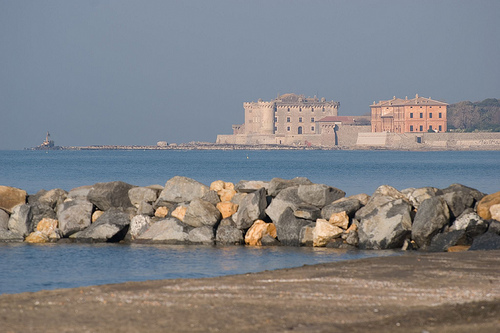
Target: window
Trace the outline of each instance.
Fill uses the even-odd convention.
[[[286,117],[288,118],[286,120],[288,124],[290,121],[290,117]]]
[[[298,134],[303,134],[303,130],[301,126],[299,126],[298,129]]]
[[[311,126],[311,131],[313,131],[314,133],[315,127],[313,126]]]
[[[274,127],[274,131],[276,132],[278,130],[277,127]]]
[[[432,113],[429,113],[429,118],[432,118]]]
[[[290,112],[290,108],[288,106],[287,111]]]
[[[413,118],[413,113],[410,113],[410,118]]]
[[[290,131],[290,127],[288,125],[287,130],[288,131]]]
[[[410,132],[413,132],[413,125],[410,125]]]
[[[432,130],[433,129],[431,124],[429,127],[429,130]]]
[[[299,112],[302,112],[302,108],[300,106],[299,108]]]
[[[442,126],[440,124],[439,126],[439,130],[441,133],[442,129]]]
[[[422,130],[423,132],[423,126],[421,124],[419,128],[421,132]]]
[[[314,112],[314,108],[311,108],[311,112]]]
[[[442,113],[439,113],[439,118],[442,118]]]
[[[311,122],[314,122],[315,120],[315,118],[313,117],[311,117]]]
[[[303,118],[301,117],[299,117],[299,122],[302,123]]]
[[[278,122],[278,117],[275,117],[274,120],[276,122]]]
[[[423,118],[423,113],[420,113],[420,118]]]
[[[323,107],[322,110],[322,112],[325,112],[325,107]]]

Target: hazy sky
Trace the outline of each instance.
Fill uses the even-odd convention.
[[[0,149],[18,149],[39,145],[49,130],[57,145],[133,144],[149,145],[161,140],[170,142],[215,141],[217,134],[231,134],[231,124],[243,124],[243,101],[272,100],[276,95],[290,92],[340,101],[340,115],[366,114],[372,101],[418,95],[453,103],[463,100],[479,101],[488,98],[500,98],[500,1],[435,1],[416,0],[372,1],[287,1],[269,0],[187,1],[142,1],[0,0]]]

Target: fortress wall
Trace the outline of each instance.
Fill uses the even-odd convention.
[[[364,133],[371,132],[371,125],[363,126],[358,126],[340,125],[337,130],[337,134],[338,146],[343,146],[350,147],[356,145],[359,133]]]

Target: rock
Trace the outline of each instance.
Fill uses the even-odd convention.
[[[168,215],[169,209],[167,207],[161,206],[163,207],[158,207],[155,212],[154,215],[156,217],[164,218],[165,217]]]
[[[227,201],[231,201],[234,196],[236,193],[236,191],[232,189],[223,189],[218,192],[219,198],[220,196],[220,201],[224,202]]]
[[[87,200],[92,203],[100,210],[105,211],[113,207],[116,208],[124,208],[133,207],[128,195],[129,190],[134,186],[120,181],[113,181],[115,182],[100,183],[94,184],[87,197]]]
[[[387,185],[383,185],[378,188],[370,198],[366,205],[358,210],[354,215],[357,220],[361,221],[365,216],[370,215],[380,207],[387,203],[391,202],[398,199],[401,199],[406,202],[409,203],[408,199],[403,194],[392,187]]]
[[[492,232],[496,234],[500,235],[500,222],[495,220],[490,220],[489,223],[488,232]]]
[[[154,216],[155,212],[155,210],[151,204],[146,202],[142,202],[139,205],[138,209],[137,207],[137,215]]]
[[[312,220],[314,221],[321,217],[321,212],[319,208],[312,206],[300,206],[294,211],[294,215],[298,218],[304,219],[307,220]]]
[[[217,203],[221,202],[221,201],[217,192],[211,190],[207,192],[201,199],[210,203],[215,206]]]
[[[489,209],[491,216],[491,218],[495,220],[500,221],[500,204],[496,204],[489,207],[491,208]]]
[[[414,207],[418,209],[419,205],[425,200],[440,194],[442,194],[442,193],[439,189],[432,187],[422,187],[424,188],[412,189],[407,189],[400,192],[404,194]]]
[[[461,215],[454,221],[452,225],[449,229],[450,232],[455,231],[463,231],[465,232],[463,241],[459,245],[471,245],[474,238],[480,235],[485,233],[488,229],[488,223],[483,220],[474,212],[469,212]]]
[[[479,202],[486,194],[479,191],[473,188],[469,187],[459,184],[453,184],[448,187],[442,190],[442,191],[445,195],[446,193],[460,191],[466,193],[474,198],[475,202]]]
[[[46,205],[53,209],[55,209],[58,205],[63,203],[66,199],[68,194],[67,192],[61,189],[53,189],[48,191],[38,198],[38,203]]]
[[[45,218],[38,222],[38,223],[36,227],[36,231],[39,231],[43,233],[48,236],[55,234],[57,229],[58,229],[58,221],[55,219],[49,218]]]
[[[200,227],[192,229],[188,234],[188,241],[194,244],[196,244],[213,245],[215,240],[213,227],[208,226],[202,226],[204,227]]]
[[[55,210],[52,207],[45,203],[38,201],[37,201],[32,204],[31,205],[31,215],[32,213],[31,224],[33,230],[38,223],[38,222],[45,218],[56,219],[57,217]]]
[[[500,191],[495,193],[484,196],[479,202],[476,208],[478,214],[482,219],[487,220],[492,219],[491,213],[490,211],[490,207],[494,205],[500,204]]]
[[[366,205],[370,199],[371,197],[368,195],[364,193],[360,193],[362,194],[353,195],[345,199],[355,199],[359,200],[362,206]]]
[[[44,233],[40,231],[35,231],[31,233],[26,237],[25,242],[30,243],[45,243],[49,241],[49,240],[48,236]]]
[[[97,210],[93,212],[91,218],[91,222],[93,223],[105,212],[98,210]]]
[[[8,230],[8,226],[9,216],[10,218],[9,214],[2,209],[0,209],[0,230]]]
[[[134,207],[139,208],[140,204],[142,203],[146,203],[150,204],[154,203],[157,199],[157,191],[153,189],[146,187],[132,187],[128,192],[128,196],[131,203]]]
[[[484,234],[475,238],[470,248],[469,249],[470,251],[477,250],[499,250],[500,248],[500,236],[496,234],[491,232],[488,232]]]
[[[450,211],[450,218],[452,219],[456,218],[462,214],[466,209],[474,207],[476,201],[475,201],[474,197],[465,191],[457,190],[455,191],[448,191],[442,195],[447,203]]]
[[[224,201],[226,202],[219,202],[216,206],[216,207],[220,212],[222,216],[222,219],[224,219],[231,216],[237,212],[239,206],[238,205],[228,201]]]
[[[148,242],[152,242],[172,244],[184,244],[189,238],[188,234],[192,228],[174,218],[170,218],[163,220],[159,221],[151,225],[149,229],[136,239]]]
[[[165,187],[161,193],[158,199],[159,200],[175,203],[189,202],[195,199],[199,199],[203,197],[209,190],[207,186],[192,179],[185,177],[179,176],[175,176],[166,182]]]
[[[193,227],[211,226],[212,228],[221,218],[221,214],[217,208],[212,204],[201,199],[193,199],[190,203],[187,209],[184,219],[184,223]]]
[[[276,228],[273,223],[267,223],[261,220],[256,220],[247,232],[245,236],[245,241],[246,245],[259,246],[263,245],[261,241],[264,235],[269,235],[274,238],[278,237],[277,236]]]
[[[251,181],[241,180],[241,181],[237,183],[234,187],[235,192],[246,193],[250,193],[260,189],[263,188],[267,191],[269,184],[268,182],[260,181]]]
[[[141,215],[137,215],[132,218],[132,219],[130,223],[129,232],[132,240],[133,240],[137,238],[147,230],[149,229],[149,228],[152,224],[151,218],[149,216]]]
[[[309,221],[295,218],[292,208],[287,207],[281,215],[279,220],[275,224],[277,232],[277,236],[281,244],[288,246],[300,246],[300,233],[302,228],[310,223]]]
[[[316,221],[316,225],[313,231],[313,247],[324,247],[331,240],[340,237],[344,231],[342,229],[329,223],[329,221],[323,219],[319,219]]]
[[[216,240],[217,244],[224,245],[237,245],[244,244],[243,231],[237,228],[231,218],[227,218],[222,220],[217,229],[216,234]]]
[[[345,192],[336,188],[332,187],[322,184],[314,184],[310,185],[300,185],[297,192],[299,199],[303,202],[309,205],[315,206],[321,208],[341,198],[345,197]]]
[[[88,195],[92,188],[92,186],[90,185],[85,185],[87,186],[83,186],[72,189],[68,192],[66,200],[73,200],[86,201]]]
[[[262,237],[261,241],[261,245],[264,246],[278,246],[282,244],[275,238],[268,234],[266,234]]]
[[[303,246],[313,246],[313,231],[316,225],[316,223],[310,223],[310,224],[303,226],[301,230],[299,235],[300,245]]]
[[[12,187],[4,186],[0,186],[0,209],[4,209],[7,213],[11,214],[15,206],[21,205],[26,203],[27,195],[26,191]]]
[[[247,193],[243,193],[237,192],[230,201],[236,204],[240,205],[242,200],[249,194]]]
[[[57,218],[59,222],[59,228],[63,234],[64,238],[74,233],[82,230],[90,226],[93,207],[92,203],[85,201],[67,201],[62,204],[58,206],[57,213]]]
[[[23,235],[19,234],[19,233],[8,230],[6,230],[0,229],[0,242],[4,243],[15,242],[22,242],[25,240],[24,239]]]
[[[269,183],[267,191],[268,195],[275,197],[284,189],[288,188],[289,187],[297,187],[300,185],[312,185],[313,183],[308,179],[304,177],[297,177],[289,180],[287,180],[280,178],[273,178]]]
[[[328,220],[333,213],[346,212],[347,216],[354,217],[355,213],[363,206],[359,199],[350,197],[348,198],[344,198],[337,200],[321,209],[321,217]]]
[[[225,182],[221,180],[217,180],[213,182],[210,185],[209,189],[214,191],[217,192],[223,190],[225,187]]]
[[[178,205],[171,214],[171,216],[176,218],[181,221],[185,221],[184,220],[187,210],[188,207],[183,205]]]
[[[345,234],[346,235],[345,240],[346,244],[357,247],[359,243],[359,239],[358,230],[357,226],[353,223],[346,231]]]
[[[388,196],[391,197],[395,199],[402,199],[408,202],[409,202],[405,195],[393,187],[388,185],[380,185],[376,190],[371,197],[380,195],[384,196]]]
[[[71,236],[73,238],[79,240],[95,242],[116,242],[123,240],[129,228],[130,222],[129,214],[118,208],[111,208],[106,211],[93,223],[87,228]]]
[[[27,198],[27,203],[31,205],[37,202],[38,202],[39,198],[48,192],[48,191],[44,189],[40,189],[36,194],[28,195]]]
[[[383,249],[400,248],[411,231],[411,217],[410,213],[412,205],[400,198],[385,203],[373,210],[368,214],[364,215],[360,221],[358,229],[359,247],[363,249]],[[389,198],[383,194],[378,198]]]
[[[23,204],[16,206],[12,209],[12,213],[10,216],[8,224],[8,229],[13,232],[19,234],[23,236],[27,236],[32,230],[31,221],[31,207],[27,204]]]
[[[412,228],[411,238],[412,238],[420,248],[424,248],[429,245],[433,237],[443,229],[450,222],[450,215],[446,200],[441,196],[440,196],[427,199],[422,202],[415,216]]]
[[[432,239],[430,245],[426,249],[427,251],[434,252],[443,252],[447,251],[451,247],[457,245],[462,245],[464,244],[459,244],[460,240],[465,237],[465,230],[457,230],[449,232],[441,233],[436,234]]]
[[[337,213],[333,213],[330,217],[328,221],[331,225],[338,227],[344,230],[347,230],[349,226],[349,217],[346,213],[345,211]]]
[[[265,217],[265,210],[267,205],[266,194],[266,190],[262,188],[249,194],[241,201],[237,211],[232,217],[232,218],[235,223],[237,228],[242,230],[250,228],[255,220],[261,219]]]
[[[294,187],[289,187],[280,191],[280,193],[272,200],[270,204],[267,208],[265,212],[271,219],[275,224],[277,223],[286,209],[291,208],[293,212],[299,207],[304,204],[298,196],[298,186]]]

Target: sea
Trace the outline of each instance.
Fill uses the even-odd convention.
[[[429,186],[444,188],[456,182],[489,193],[500,191],[500,151],[439,151],[425,152],[403,151],[279,150],[89,150],[24,151],[0,151],[0,185],[13,186],[34,194],[42,189],[60,188],[67,190],[84,185],[119,180],[138,186],[158,184],[164,185],[167,180],[177,175],[189,177],[207,185],[219,179],[236,183],[242,180],[270,180],[275,177],[285,178],[306,177],[315,183],[327,184],[345,191],[347,196],[362,193],[372,194],[379,185],[390,185],[398,189]],[[0,294],[43,290],[156,279],[197,278],[247,273],[343,260],[350,260],[375,256],[398,255],[400,251],[352,251],[322,248],[262,247],[228,246],[182,246],[119,244],[0,244]]]

